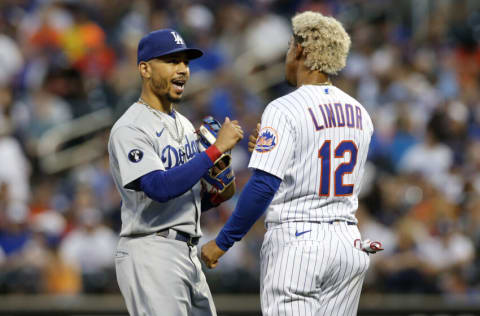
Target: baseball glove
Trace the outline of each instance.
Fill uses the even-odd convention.
[[[208,173],[203,176],[204,184],[208,193],[212,194],[212,202],[218,204],[231,197],[235,191],[235,178],[233,170],[231,166],[231,156],[229,152],[222,154],[214,163],[214,167],[211,168]],[[201,145],[206,148],[210,146],[216,141],[216,137],[221,127],[221,124],[211,116],[203,118],[203,123],[197,132],[199,136]]]

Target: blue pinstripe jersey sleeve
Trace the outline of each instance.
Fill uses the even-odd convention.
[[[283,110],[279,104],[274,101],[267,106],[262,116],[261,127],[255,149],[250,160],[249,167],[265,171],[283,180],[286,171],[292,162],[293,152],[295,148],[295,130],[292,118]]]

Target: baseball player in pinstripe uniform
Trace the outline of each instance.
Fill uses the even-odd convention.
[[[351,40],[338,20],[315,12],[304,12],[292,18],[293,32],[286,58],[286,80],[298,89],[269,103],[262,116],[261,124],[249,166],[253,171],[253,175],[243,190],[233,214],[215,239],[207,243],[202,249],[202,258],[209,268],[214,268],[218,264],[218,260],[234,243],[242,238],[258,218],[266,211],[266,224],[267,230],[261,250],[261,303],[263,315],[343,315],[356,315],[363,280],[369,264],[368,252],[380,250],[381,245],[362,242],[355,217],[373,125],[368,113],[359,102],[332,84],[329,77],[339,72],[345,65]]]
[[[198,136],[189,120],[174,109],[173,105],[181,100],[185,85],[189,78],[189,60],[202,56],[201,50],[187,48],[179,33],[170,29],[162,29],[148,34],[141,39],[138,49],[138,67],[142,80],[142,92],[139,100],[132,105],[112,127],[108,146],[111,171],[122,200],[121,214],[122,227],[115,260],[118,283],[130,315],[207,316],[216,315],[215,307],[198,258],[196,245],[201,234],[199,220],[201,212],[231,197],[235,191],[201,192],[201,178],[211,177],[210,170],[222,153],[231,149],[243,136],[243,131],[236,121],[226,120],[221,128],[217,125],[218,136],[205,149],[200,147]]]

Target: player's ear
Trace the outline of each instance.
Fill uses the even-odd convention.
[[[149,64],[147,62],[141,61],[138,66],[138,69],[142,78],[146,78],[147,79],[151,77],[151,68]]]
[[[303,54],[303,46],[299,43],[295,43],[295,57],[297,60],[301,58]]]

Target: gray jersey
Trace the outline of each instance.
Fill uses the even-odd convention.
[[[116,185],[122,199],[121,215],[122,223],[121,236],[129,236],[139,234],[146,234],[170,228],[187,233],[193,236],[201,236],[199,220],[201,214],[200,207],[200,182],[194,185],[192,189],[180,196],[163,203],[157,202],[151,199],[142,191],[134,190],[132,184],[142,176],[155,170],[167,170],[173,167],[183,164],[194,157],[199,150],[198,142],[194,127],[187,118],[175,111],[176,119],[167,114],[147,108],[144,104],[136,102],[119,119],[112,128],[108,145],[111,171]],[[182,134],[181,139],[175,139]]]

